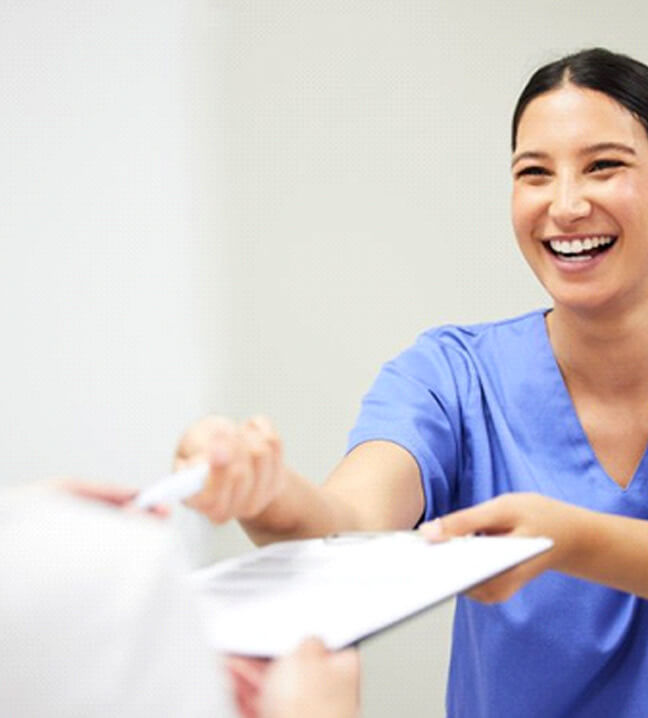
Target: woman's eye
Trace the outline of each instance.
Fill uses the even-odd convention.
[[[624,162],[617,160],[603,159],[598,160],[590,164],[588,170],[592,172],[602,171],[623,166],[624,166]]]
[[[548,172],[545,167],[539,166],[528,166],[523,168],[516,173],[516,177],[529,176],[540,176],[548,174]]]

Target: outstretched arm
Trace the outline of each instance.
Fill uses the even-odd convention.
[[[284,464],[281,440],[267,419],[260,416],[239,424],[221,417],[210,416],[194,424],[181,439],[176,455],[176,468],[207,460],[211,470],[204,489],[186,502],[218,524],[237,517],[254,542],[261,544],[282,539],[320,536],[340,531],[398,529],[414,527],[423,512],[424,500],[416,461],[406,450],[390,442],[372,441],[360,445],[346,456],[322,486],[310,481]]]
[[[483,584],[470,592],[471,597],[487,602],[506,600],[521,587],[543,571],[551,569],[648,598],[648,521],[591,511],[536,494],[513,493],[506,494],[471,508],[452,513],[422,526],[421,531],[433,541],[473,533],[524,536],[546,536],[554,540],[554,549]]]

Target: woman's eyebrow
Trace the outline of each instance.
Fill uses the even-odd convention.
[[[511,166],[512,167],[518,162],[523,159],[546,159],[549,157],[548,153],[537,151],[525,151],[513,156]]]
[[[583,148],[577,152],[580,155],[586,155],[601,151],[606,151],[613,150],[622,152],[629,155],[636,156],[636,151],[631,147],[623,143],[608,141],[593,144]],[[511,163],[511,167],[521,160],[526,159],[548,159],[550,154],[540,151],[526,151],[514,155]]]
[[[601,142],[586,147],[579,151],[579,154],[584,155],[591,154],[600,151],[614,150],[635,156],[636,156],[636,151],[631,147],[625,144],[618,142]]]

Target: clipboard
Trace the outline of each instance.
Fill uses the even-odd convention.
[[[290,652],[305,638],[317,635],[331,651],[356,644],[370,636],[444,601],[514,566],[549,550],[554,543],[547,538],[469,536],[432,544],[416,531],[372,533],[351,533],[322,538],[277,543],[193,572],[189,579],[204,609],[209,641],[219,652],[261,657],[274,657]]]

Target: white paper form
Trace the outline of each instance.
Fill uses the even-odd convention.
[[[349,645],[472,587],[501,572],[551,548],[553,542],[548,538],[466,537],[439,543],[430,543],[415,531],[377,534],[351,534],[335,537],[278,543],[195,572],[190,577],[204,604],[211,643],[222,652],[256,656],[276,656],[289,652],[303,639],[310,636],[320,637],[329,649],[336,650]]]

